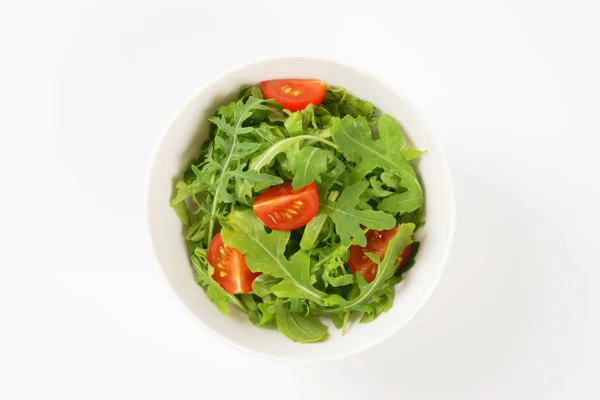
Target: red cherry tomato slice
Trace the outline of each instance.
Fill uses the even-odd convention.
[[[274,230],[278,230],[289,231],[306,225],[316,214],[319,208],[319,201],[315,182],[305,186],[298,190],[293,190],[291,183],[286,183],[271,188],[258,196],[253,204],[253,210],[255,215],[268,227]]]
[[[211,241],[208,252],[208,262],[215,268],[212,277],[227,293],[234,294],[242,294],[252,292],[252,283],[256,277],[262,273],[254,273],[250,271],[245,261],[245,256],[236,249],[225,245],[221,237],[221,233],[217,233]]]
[[[367,240],[367,244],[364,248],[357,245],[350,246],[350,255],[348,263],[351,270],[354,274],[360,271],[368,284],[376,278],[378,265],[364,253],[375,253],[381,261],[384,257],[390,240],[394,237],[398,228],[396,227],[389,230],[378,231],[374,230],[369,230],[366,234]],[[401,260],[400,264],[397,269],[397,271],[402,268],[410,256],[411,249],[410,245],[404,248],[400,256]]]
[[[297,79],[279,79],[264,81],[260,83],[261,90],[266,98],[273,99],[283,105],[287,110],[294,111],[302,110],[311,103],[315,106],[319,105],[324,100],[326,89],[326,84],[320,80]]]

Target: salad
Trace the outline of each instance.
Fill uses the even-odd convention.
[[[344,334],[350,321],[369,322],[393,306],[394,285],[402,280],[402,274],[413,265],[419,242],[413,242],[413,233],[422,225],[423,191],[412,162],[423,153],[403,144],[404,130],[392,116],[379,113],[372,103],[353,96],[342,88],[331,87],[319,80],[286,79],[268,81],[242,88],[237,100],[215,110],[209,119],[209,138],[201,147],[200,154],[176,185],[170,203],[187,229],[185,234],[197,283],[205,289],[208,297],[222,313],[229,314],[229,304],[241,309],[255,326],[275,326],[288,338],[302,343],[320,341],[328,336],[327,318]]]

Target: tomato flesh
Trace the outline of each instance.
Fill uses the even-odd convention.
[[[326,89],[326,84],[320,80],[298,79],[279,79],[264,81],[260,83],[261,90],[266,98],[273,99],[283,105],[287,110],[294,111],[302,110],[311,103],[315,106],[319,105],[324,100]]]
[[[262,273],[254,273],[250,271],[245,261],[245,256],[236,249],[225,245],[223,241],[220,232],[211,240],[208,253],[208,262],[213,266],[214,270],[212,277],[227,293],[234,294],[239,294],[250,293],[252,290],[252,283],[256,277]]]
[[[389,243],[396,233],[399,228],[395,227],[391,229],[379,231],[374,230],[370,230],[365,234],[367,238],[367,244],[364,248],[357,245],[350,246],[350,255],[348,263],[351,270],[354,274],[360,272],[368,284],[376,278],[378,265],[365,254],[368,253],[374,253],[381,261],[384,257]],[[399,265],[397,271],[402,268],[410,256],[411,249],[410,245],[404,248],[400,256],[401,260]]]
[[[297,190],[293,190],[291,183],[285,183],[271,188],[258,196],[253,204],[253,210],[255,215],[262,221],[264,225],[274,230],[280,230],[287,231],[302,227],[312,220],[317,213],[319,206],[318,191],[314,182]]]

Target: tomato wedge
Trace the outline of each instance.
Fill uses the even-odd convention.
[[[239,294],[250,293],[252,290],[252,283],[256,277],[262,273],[254,273],[250,271],[245,261],[245,256],[236,249],[225,245],[221,237],[221,233],[217,233],[211,241],[208,252],[208,262],[215,268],[212,277],[227,292],[231,294]]]
[[[266,98],[273,99],[283,105],[287,110],[294,111],[302,110],[311,103],[315,106],[319,105],[324,100],[326,89],[326,84],[320,80],[297,79],[279,79],[264,81],[260,83],[261,90]]]
[[[302,227],[314,218],[319,208],[319,202],[316,184],[314,182],[297,190],[293,190],[291,183],[285,183],[271,188],[258,196],[253,204],[253,210],[255,215],[262,221],[264,225],[274,230],[280,230],[287,231]]]
[[[361,247],[357,245],[350,246],[350,255],[348,263],[351,270],[354,274],[360,271],[368,284],[376,278],[378,265],[364,253],[375,253],[381,261],[383,259],[389,243],[396,233],[399,228],[395,227],[389,230],[375,231],[377,230],[370,230],[366,233],[367,241],[366,247]],[[411,249],[410,245],[404,248],[400,256],[401,260],[400,264],[397,269],[397,271],[404,266],[410,255]]]

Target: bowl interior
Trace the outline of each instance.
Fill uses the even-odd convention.
[[[452,236],[454,220],[454,203],[451,179],[444,160],[432,139],[421,117],[407,100],[373,77],[348,66],[325,60],[305,58],[280,58],[257,61],[229,71],[214,79],[194,96],[175,116],[166,130],[156,150],[148,178],[147,207],[148,226],[155,253],[167,280],[186,308],[208,329],[237,347],[260,356],[276,359],[298,361],[310,361],[328,359],[352,354],[373,346],[396,332],[410,320],[424,303],[434,288],[445,264]],[[342,337],[340,331],[332,327],[327,341],[311,344],[298,344],[291,341],[274,329],[255,328],[243,313],[233,309],[230,317],[221,314],[207,298],[203,290],[195,284],[182,231],[182,224],[169,204],[174,184],[198,153],[200,145],[207,137],[207,118],[216,107],[230,101],[242,85],[263,80],[290,77],[320,79],[330,84],[347,88],[350,93],[372,102],[383,112],[392,114],[404,127],[415,148],[427,150],[419,162],[417,169],[425,190],[426,225],[418,231],[417,239],[422,241],[415,265],[405,276],[404,281],[397,285],[394,307],[369,324],[352,323],[347,334]]]

